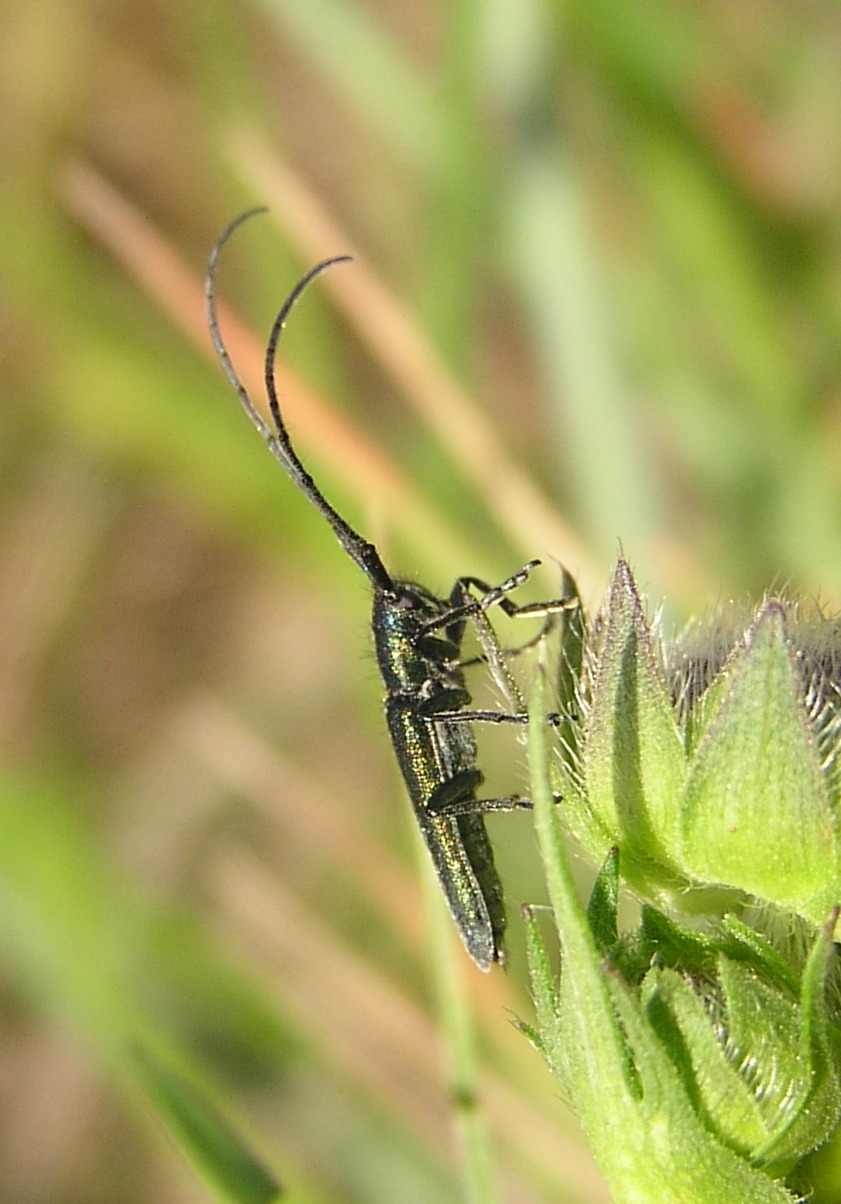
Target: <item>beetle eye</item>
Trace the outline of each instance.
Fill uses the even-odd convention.
[[[402,588],[396,598],[396,605],[403,609],[432,615],[436,613],[435,607],[431,604],[430,599],[421,589],[407,586]]]

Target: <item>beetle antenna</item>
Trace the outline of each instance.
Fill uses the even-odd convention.
[[[254,215],[265,212],[265,208],[256,208],[241,214],[226,227],[211,251],[205,283],[206,312],[212,343],[225,373],[237,393],[241,404],[252,423],[263,437],[271,451],[290,477],[329,523],[342,547],[367,575],[377,591],[394,592],[394,584],[375,547],[363,539],[339,514],[326,499],[298,457],[283,419],[277,392],[275,368],[280,335],[292,309],[306,288],[324,271],[335,264],[350,261],[351,257],[346,255],[329,258],[312,267],[296,285],[282,306],[272,326],[265,354],[265,383],[274,429],[269,426],[253,403],[233,364],[221,335],[216,307],[215,281],[220,253],[228,240],[241,224]]]

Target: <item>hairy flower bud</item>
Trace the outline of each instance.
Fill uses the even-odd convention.
[[[651,631],[629,565],[620,559],[587,650],[587,671],[580,685],[580,729],[576,761],[562,770],[566,820],[590,852],[601,861],[612,846],[620,849],[624,879],[648,899],[680,896],[682,907],[706,908],[711,888],[742,892],[819,925],[841,897],[841,841],[839,837],[839,684],[829,673],[836,665],[837,626],[820,616],[807,625],[795,609],[775,600],[765,600],[741,631],[725,639],[718,624],[706,640],[698,628],[670,649]]]
[[[694,625],[669,647],[647,618],[631,569],[620,559],[602,610],[589,631],[574,611],[567,619],[559,694],[565,702],[554,748],[545,724],[544,681],[538,680],[529,728],[535,820],[562,952],[560,980],[554,976],[534,914],[526,912],[529,956],[538,1025],[526,1030],[566,1089],[616,1201],[687,1204],[733,1200],[794,1202],[808,1185],[800,1176],[803,1159],[828,1140],[841,1122],[841,973],[835,953],[841,888],[838,817],[841,812],[841,642],[837,623],[787,600],[765,599],[743,623]],[[576,897],[560,830],[563,822],[603,865],[586,911]],[[637,928],[620,934],[617,907],[623,884],[645,901]]]

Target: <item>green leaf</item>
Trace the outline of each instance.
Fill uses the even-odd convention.
[[[534,1046],[539,1049],[553,1074],[563,1083],[565,1079],[562,1054],[563,1042],[559,1027],[559,1014],[557,988],[554,975],[533,909],[526,905],[522,910],[525,932],[527,958],[532,992],[538,1023],[537,1031],[525,1025],[520,1025]]]

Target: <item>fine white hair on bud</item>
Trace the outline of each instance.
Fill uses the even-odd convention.
[[[782,593],[767,595],[751,608],[743,603],[721,604],[703,619],[693,619],[677,634],[669,637],[663,627],[659,612],[652,621],[652,635],[664,676],[669,686],[679,721],[684,724],[694,708],[737,650],[747,646],[758,618],[771,606],[776,607],[783,617],[787,643],[800,680],[801,698],[810,736],[815,742],[827,784],[833,797],[841,798],[841,616],[828,616],[817,603],[809,603]]]

